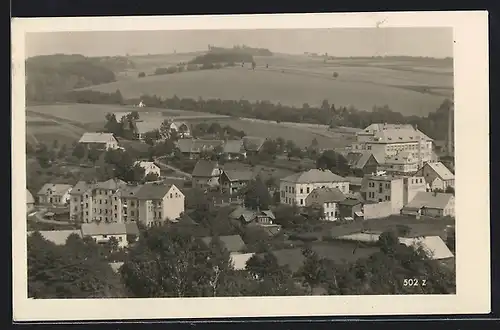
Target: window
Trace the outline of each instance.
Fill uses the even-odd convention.
[[[308,186],[306,189],[307,194],[308,193],[310,192],[310,188]]]
[[[85,195],[85,198],[88,198],[88,195]]]
[[[106,198],[105,203],[106,204],[108,204],[108,200]]]
[[[367,146],[367,149],[370,150],[371,150],[371,146]]]
[[[131,207],[134,207],[134,201],[131,201],[130,203]]]
[[[101,208],[100,210],[99,208],[99,214],[103,213],[102,212]]]
[[[162,219],[160,218],[162,218],[162,213],[160,212],[158,212],[158,218]]]
[[[86,202],[85,207],[88,208],[89,206],[88,202],[87,204]]]
[[[114,206],[115,212],[117,209],[117,205]]]
[[[300,199],[300,205],[303,205],[303,199]]]
[[[103,238],[107,238],[107,235],[103,235]]]
[[[134,211],[130,211],[131,216],[134,216]]]
[[[105,221],[107,222],[108,221],[108,217],[105,217]]]
[[[173,198],[173,194],[171,192],[170,194],[170,198]]]
[[[105,210],[105,214],[108,214],[108,210],[106,208]]]
[[[114,217],[117,218],[117,214],[115,212]]]
[[[334,216],[334,212],[333,211],[329,213],[331,214],[329,215]]]
[[[178,193],[175,193],[175,197],[177,198],[179,196]]]
[[[86,214],[87,217],[89,214],[89,212],[88,211],[85,212]]]
[[[116,196],[114,197],[115,201],[117,201],[117,197]]]
[[[303,188],[300,188],[300,192],[302,195],[303,192]]]
[[[102,200],[99,200],[99,204],[102,204]]]

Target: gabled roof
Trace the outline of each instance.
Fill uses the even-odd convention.
[[[192,176],[195,177],[212,177],[212,172],[213,174],[214,169],[218,168],[218,162],[214,161],[203,160],[199,160],[196,164],[194,170],[193,168]]]
[[[106,181],[96,183],[94,187],[97,189],[116,190],[123,187],[127,185],[128,184],[124,181],[116,178],[113,178]]]
[[[239,253],[230,253],[230,257],[233,264],[234,269],[237,270],[242,270],[246,269],[246,265],[247,261],[256,253],[243,253],[245,254]]]
[[[79,181],[73,188],[70,193],[70,195],[81,195],[93,187],[93,185],[84,181]]]
[[[27,188],[26,190],[26,203],[29,204],[34,204],[35,202],[34,198],[30,191]]]
[[[77,234],[81,238],[82,234],[80,230],[54,230],[52,231],[39,231],[43,238],[57,245],[65,245],[68,237],[73,234]],[[30,231],[32,232],[28,232],[28,236],[29,236],[34,232]]]
[[[300,183],[312,183],[335,182],[346,182],[346,179],[328,170],[314,169],[310,169],[310,170],[293,174],[289,176],[280,180],[287,182]]]
[[[224,170],[223,173],[227,177],[229,181],[249,181],[255,178],[256,177],[255,173],[249,170]]]
[[[413,209],[429,208],[432,209],[444,209],[453,198],[455,197],[451,194],[446,193],[424,192],[418,192],[415,196],[404,208]]]
[[[45,195],[49,194],[50,191],[52,195],[58,196],[62,196],[67,193],[71,191],[72,187],[71,185],[65,184],[57,184],[47,183],[42,186],[42,188],[38,191],[37,195]]]
[[[117,273],[119,272],[124,263],[125,262],[110,262],[109,265],[114,272]]]
[[[243,153],[247,150],[245,150],[243,140],[226,140],[223,147],[223,153],[239,154]]]
[[[214,140],[192,139],[180,139],[177,143],[177,148],[183,153],[199,153],[205,150],[212,150],[217,147],[223,147],[224,141],[222,140]]]
[[[261,137],[249,136],[244,136],[242,139],[244,144],[244,148],[248,151],[255,151],[255,152],[260,150],[266,139]]]
[[[256,217],[260,215],[269,217],[274,221],[275,217],[274,213],[270,210],[265,210],[259,211],[248,209],[242,206],[238,206],[236,209],[231,212],[229,216],[234,219],[241,219],[242,216],[246,223],[248,223],[255,219]]]
[[[132,121],[132,125],[134,125],[133,130],[137,133],[142,134],[156,130],[159,130],[161,124],[157,121],[149,120],[145,120],[147,121]]]
[[[85,132],[82,136],[79,141],[79,143],[100,143],[117,142],[117,141],[113,134],[111,133]]]
[[[423,133],[411,125],[407,124],[372,124],[356,135],[366,135],[373,136],[371,142],[380,143],[392,143],[415,142],[419,141],[420,139],[423,141],[432,141],[432,139],[427,136]]]
[[[147,183],[141,186],[135,194],[135,198],[143,200],[156,200],[163,199],[170,190],[172,188],[173,184],[164,185],[166,184]]]
[[[369,160],[373,157],[374,160],[378,163],[380,163],[372,152],[366,151],[357,151],[355,152],[349,152],[346,157],[348,164],[351,168],[358,169],[363,169],[366,165]]]
[[[454,175],[443,163],[439,162],[428,162],[423,166],[427,166],[431,168],[440,178],[441,179],[445,181],[448,180],[452,180],[456,177]]]
[[[418,162],[418,158],[414,157],[412,152],[408,151],[404,150],[406,151],[401,151],[395,155],[386,158],[385,163],[388,164],[402,165],[414,163]]]
[[[219,236],[219,239],[225,247],[229,252],[239,252],[243,250],[246,246],[240,235],[230,235],[228,236]],[[212,240],[212,237],[203,237],[202,240],[206,245],[210,244]]]
[[[404,245],[417,248],[421,247],[430,259],[437,260],[446,259],[454,257],[453,253],[449,249],[444,242],[441,237],[437,236],[424,236],[426,237],[412,238],[399,238],[400,243],[404,244]]]
[[[312,191],[306,198],[307,203],[311,202],[318,203],[321,205],[324,203],[334,202],[336,203],[342,201],[346,199],[345,195],[337,188],[330,188],[327,187],[323,188],[317,188]]]
[[[83,223],[81,226],[82,235],[85,236],[108,235],[114,235],[127,234],[127,227],[125,223],[107,223],[101,222],[103,223]]]
[[[125,224],[126,229],[126,233],[129,235],[137,235],[137,237],[140,233],[139,229],[136,223],[134,222],[129,222]]]
[[[143,185],[131,184],[121,186],[118,190],[117,193],[121,198],[127,198],[127,197],[131,198],[136,196],[136,194],[142,186]]]

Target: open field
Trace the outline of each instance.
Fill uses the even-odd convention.
[[[28,140],[35,143],[36,139],[46,142],[51,142],[56,139],[64,143],[70,143],[79,139],[84,132],[101,129],[105,122],[105,115],[109,112],[124,112],[134,110],[138,111],[144,123],[151,124],[151,128],[159,128],[162,121],[170,116],[194,124],[201,122],[218,122],[223,125],[229,125],[238,130],[243,130],[248,135],[275,139],[281,137],[287,140],[291,140],[301,147],[309,146],[315,137],[318,142],[320,148],[331,148],[340,147],[348,144],[350,135],[329,131],[326,127],[302,125],[291,123],[277,123],[272,121],[252,120],[226,117],[218,115],[191,111],[148,108],[136,108],[123,106],[82,104],[58,104],[52,105],[31,106],[26,108],[27,136]]]
[[[379,59],[348,59],[332,60],[326,63],[319,59],[302,56],[275,56],[271,57],[256,57],[257,68],[254,72],[247,67],[236,67],[217,70],[207,70],[129,79],[87,88],[89,89],[114,93],[118,88],[126,98],[139,97],[143,94],[154,94],[165,97],[174,96],[196,98],[244,99],[252,101],[263,100],[289,105],[301,106],[305,103],[319,106],[323,99],[328,99],[330,103],[345,106],[351,105],[359,109],[371,110],[374,105],[388,105],[391,109],[407,115],[413,114],[424,115],[438,108],[444,98],[451,96],[453,91],[453,80],[452,65],[442,60],[422,59],[409,60]],[[159,67],[169,66],[166,60],[159,59],[152,62]],[[337,78],[333,78],[333,72],[340,74]]]

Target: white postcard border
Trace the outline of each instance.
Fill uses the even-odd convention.
[[[13,295],[13,311],[15,321],[61,321],[68,320],[197,318],[232,317],[329,316],[348,316],[422,314],[470,314],[489,313],[490,307],[489,155],[488,32],[487,12],[419,12],[256,15],[149,17],[56,18],[13,19],[12,24],[12,110],[12,157]],[[25,73],[24,68],[25,32],[86,31],[233,29],[278,29],[334,28],[445,27],[452,27],[454,31],[454,68],[456,167],[456,208],[457,218],[456,233],[457,295],[345,296],[268,297],[218,298],[120,299],[82,299],[36,300],[27,298],[27,264],[25,206],[26,199],[25,128]]]

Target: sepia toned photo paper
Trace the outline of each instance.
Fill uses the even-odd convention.
[[[490,312],[489,164],[487,12],[420,12],[136,17],[20,18],[12,19],[12,143],[13,313],[15,321],[42,321],[235,318],[250,317],[420,315],[482,314]]]

